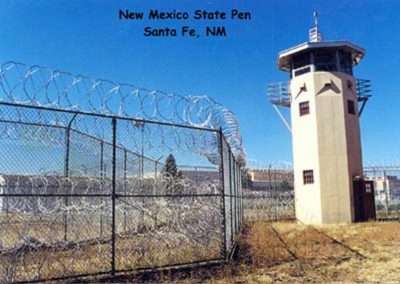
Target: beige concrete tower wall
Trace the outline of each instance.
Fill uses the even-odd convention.
[[[353,176],[362,174],[362,169],[360,135],[354,77],[338,72],[314,72],[295,77],[291,82],[290,89],[292,94],[291,111],[293,135],[293,150],[295,185],[296,215],[299,220],[305,223],[334,223],[351,222],[354,218],[354,212],[352,196],[352,184]],[[314,184],[303,184],[303,170],[314,170]],[[299,102],[309,101],[310,111],[308,115],[300,116],[299,109]],[[348,114],[348,100],[354,101],[355,114]]]
[[[355,219],[355,212],[353,196],[353,179],[357,176],[362,177],[363,175],[362,151],[361,142],[360,124],[358,108],[357,96],[355,80],[352,76],[340,73],[336,74],[342,78],[343,88],[344,105],[344,109],[347,110],[347,101],[351,99],[354,103],[355,109],[355,115],[347,113],[345,117],[346,125],[346,131],[347,147],[349,172],[350,190],[350,200],[352,216],[352,221],[356,220]]]
[[[319,177],[318,136],[316,124],[317,121],[315,107],[315,100],[313,78],[313,73],[309,73],[293,78],[290,83],[291,101],[292,144],[293,148],[294,181],[295,189],[295,200],[296,218],[300,221],[306,223],[322,223]],[[303,170],[314,170],[314,184],[303,184]],[[299,103],[309,101],[310,112],[308,115],[300,116]]]
[[[321,173],[320,179],[321,195],[322,219],[323,223],[348,223],[353,220],[352,199],[352,177],[350,169],[349,161],[353,160],[352,153],[348,151],[350,144],[352,149],[356,147],[360,148],[359,136],[348,135],[348,127],[349,116],[353,116],[357,122],[359,118],[354,114],[348,114],[347,101],[349,94],[346,86],[355,84],[353,78],[343,73],[316,72],[314,78],[317,112],[318,144],[319,158]]]

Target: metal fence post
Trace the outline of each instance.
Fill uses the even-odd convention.
[[[158,160],[155,161],[154,177],[154,182],[153,195],[154,195],[158,194],[156,193],[157,183],[157,174]]]
[[[240,180],[241,196],[241,206],[242,220],[242,224],[243,224],[245,220],[244,207],[243,190],[243,185],[242,181],[243,183],[242,176],[242,169],[239,170],[241,171]]]
[[[278,200],[276,184],[276,169],[273,174],[273,178],[274,194],[274,209],[275,213],[274,211],[275,218],[274,218],[276,222],[278,219]]]
[[[142,123],[141,128],[141,176],[143,179],[144,175],[144,123]]]
[[[236,216],[237,221],[236,219],[237,227],[236,225],[237,233],[240,231],[240,217],[239,219],[240,213],[240,207],[238,197],[239,199],[239,167],[237,163],[236,166],[236,171],[238,175],[237,177],[235,199],[236,212],[235,210]]]
[[[238,206],[237,202],[238,190],[239,177],[238,172],[238,164],[236,160],[235,161],[235,178],[234,195],[234,199],[235,217],[235,236],[238,232],[239,223],[238,214]]]
[[[223,135],[222,128],[218,131],[219,141],[219,147],[221,162],[220,170],[221,174],[221,187],[222,189],[221,194],[222,200],[221,204],[222,208],[221,207],[222,219],[222,249],[222,253],[225,260],[227,259],[227,250],[226,245],[227,241],[226,234],[226,222],[225,201],[225,193],[224,162],[224,152],[223,139]]]
[[[101,192],[104,193],[104,175],[105,177],[104,168],[104,141],[101,141],[100,144],[100,168],[101,186]],[[99,219],[100,225],[99,223],[100,229],[99,227],[100,231],[99,234],[101,239],[103,236],[103,215],[101,211],[100,212],[100,221]]]
[[[385,195],[385,208],[386,218],[390,217],[389,216],[389,201],[388,190],[388,186],[387,182],[388,183],[386,171],[382,172],[384,173],[384,179],[383,184]]]
[[[232,225],[234,229],[234,231],[233,229],[235,236],[237,233],[237,209],[236,196],[237,178],[237,163],[235,159],[233,159],[233,201],[234,205],[233,206],[234,210],[233,215],[234,213],[234,222]]]
[[[71,127],[73,122],[78,114],[79,113],[75,113],[72,118],[69,122],[66,129],[65,142],[65,148],[64,169],[64,175],[66,178],[69,177],[70,167],[69,169],[70,157],[70,141]],[[65,212],[63,216],[64,230],[64,241],[66,242],[68,238],[67,236],[68,232],[68,212]],[[67,194],[64,199],[64,200],[65,211],[69,204],[69,200]]]
[[[128,150],[124,149],[124,193],[126,196],[127,192],[127,151]],[[123,213],[123,226],[124,234],[126,231],[126,211],[125,206]]]
[[[112,153],[112,195],[111,193],[112,201],[112,211],[111,244],[111,275],[114,276],[115,274],[115,241],[115,234],[116,218],[115,214],[116,200],[116,134],[117,122],[116,118],[112,118],[112,148],[113,146]]]
[[[233,196],[232,187],[232,155],[230,147],[229,150],[229,177],[230,195],[230,209],[231,215],[230,221],[231,227],[231,244],[233,244],[234,240],[233,220],[233,204],[232,200]]]
[[[240,207],[240,230],[241,230],[243,225],[244,219],[243,201],[243,195],[242,178],[242,169],[243,168],[239,167],[239,189]]]
[[[69,164],[70,144],[70,129],[71,128],[67,127],[66,132],[66,142],[65,140],[66,146],[66,151],[64,165],[64,176],[67,177],[69,176]],[[65,211],[63,215],[64,233],[64,241],[66,242],[68,238],[67,239],[68,227],[68,221],[67,214],[69,214]],[[65,206],[64,210],[66,210],[68,206],[69,203],[68,196],[65,196],[64,199],[64,206]]]
[[[242,226],[241,217],[241,195],[240,191],[241,183],[241,168],[240,170],[241,165],[238,165],[238,180],[237,193],[238,211],[238,232],[242,231],[241,230],[241,224]]]
[[[272,220],[273,217],[271,216],[270,218],[270,214],[272,215],[272,213],[270,213],[270,205],[272,206],[273,202],[274,202],[272,190],[272,183],[271,168],[271,164],[270,162],[268,169],[268,179],[269,181],[268,186],[269,190],[268,195],[271,196],[271,202],[269,202],[267,210],[268,210],[268,214],[267,218],[268,220]]]

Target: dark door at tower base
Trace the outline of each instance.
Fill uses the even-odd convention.
[[[360,222],[364,221],[373,220],[376,218],[375,206],[374,185],[373,181],[365,181],[361,179],[353,180],[353,193],[355,213],[355,222]]]

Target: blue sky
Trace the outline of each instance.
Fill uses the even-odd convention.
[[[373,84],[373,97],[368,104],[361,119],[363,152],[365,161],[400,159],[400,127],[399,114],[400,96],[397,87],[400,77],[400,58],[398,54],[400,43],[400,26],[398,22],[399,1],[238,1],[35,1],[14,1],[0,0],[0,61],[15,60],[31,65],[37,64],[83,74],[125,82],[144,87],[182,94],[207,95],[230,108],[238,119],[245,147],[249,157],[260,161],[291,160],[291,136],[266,99],[266,87],[268,83],[286,80],[289,75],[276,69],[277,52],[307,40],[308,31],[313,25],[312,11],[317,10],[320,16],[320,27],[326,40],[344,39],[351,41],[367,49],[366,57],[354,71],[356,77],[371,79]],[[253,18],[249,21],[233,21],[229,20],[209,22],[177,21],[122,21],[118,19],[119,8],[146,12],[150,9],[192,11],[199,9],[229,11],[235,9],[251,12]],[[164,27],[192,26],[201,31],[205,25],[226,25],[228,36],[219,38],[206,37],[192,38],[179,37],[147,38],[141,35],[145,26]]]

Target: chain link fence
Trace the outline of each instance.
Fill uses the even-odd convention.
[[[250,169],[249,172],[253,179],[251,186],[243,191],[243,202],[245,219],[249,221],[256,220],[278,221],[279,220],[294,220],[295,218],[294,196],[293,175],[292,171],[285,169],[266,168],[268,169]]]
[[[378,219],[395,219],[400,220],[400,166],[369,166],[364,168],[364,174],[367,180],[374,180],[375,197],[376,215]]]
[[[266,220],[270,221],[289,220],[295,220],[295,200],[293,182],[293,174],[291,170],[285,169],[264,168],[262,169],[249,169],[254,180],[251,186],[243,191],[243,198],[244,214],[246,220]],[[377,219],[382,220],[387,220],[400,219],[400,166],[369,166],[364,167],[364,179],[374,181],[375,201],[375,207]]]
[[[241,175],[239,165],[221,130],[95,114],[69,110],[58,110],[46,107],[0,102],[0,282],[19,282],[53,280],[100,275],[108,275],[158,269],[182,265],[196,265],[200,263],[223,262],[229,258],[242,224]],[[176,162],[168,165],[168,157]]]
[[[272,221],[287,220],[295,220],[293,174],[291,170],[285,169],[264,168],[262,169],[249,169],[254,180],[251,186],[243,191],[243,202],[245,218],[248,220],[257,220],[259,219]],[[374,181],[375,201],[376,218],[382,220],[387,219],[400,219],[400,166],[369,166],[364,167],[364,179]]]

